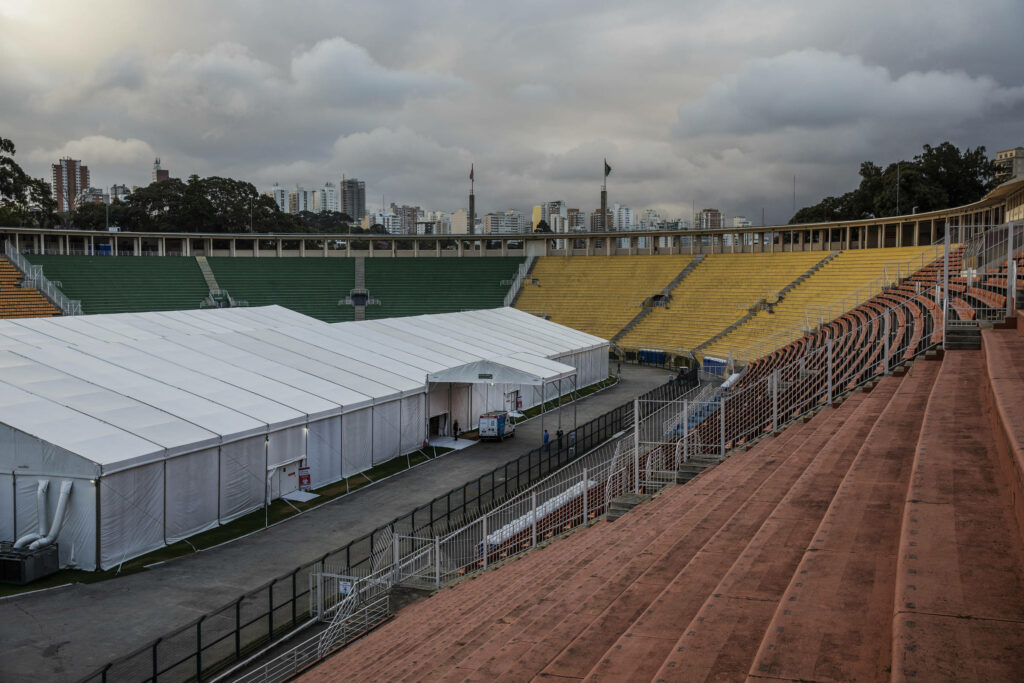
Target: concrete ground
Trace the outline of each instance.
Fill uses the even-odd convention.
[[[0,681],[73,681],[82,678],[113,659],[126,655],[306,562],[311,561],[371,531],[422,504],[517,457],[541,443],[541,420],[537,418],[518,425],[515,439],[477,444],[401,473],[270,528],[212,549],[176,559],[142,572],[95,584],[81,584],[0,600]],[[621,381],[616,386],[581,400],[576,407],[579,425],[667,381],[668,371],[623,365]],[[563,429],[572,427],[572,406],[563,407]],[[554,435],[555,415],[549,412],[544,425]]]

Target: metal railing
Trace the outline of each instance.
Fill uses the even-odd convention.
[[[554,434],[548,446],[540,446],[478,478],[437,497],[365,535],[308,562],[254,590],[240,596],[199,619],[174,630],[146,646],[108,664],[81,680],[90,682],[127,681],[175,682],[207,679],[241,661],[260,648],[277,641],[311,618],[309,574],[333,570],[346,575],[365,576],[390,563],[394,536],[431,538],[463,525],[529,485],[552,474],[633,424],[633,402],[621,405],[558,437]],[[681,395],[687,387],[674,380],[645,393],[644,398],[666,400]]]
[[[503,307],[509,307],[513,305],[521,290],[523,281],[527,277],[535,262],[537,257],[535,255],[531,255],[522,263],[518,267],[516,274],[512,277],[509,290],[505,297]]]
[[[9,241],[5,241],[4,248],[5,255],[10,261],[24,276],[22,283],[23,287],[32,288],[37,290],[65,315],[70,316],[82,315],[82,309],[80,300],[72,300],[65,296],[58,286],[44,276],[42,266],[30,264],[24,257]]]

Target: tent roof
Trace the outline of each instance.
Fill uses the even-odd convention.
[[[101,467],[105,471],[125,468],[426,392],[428,381],[470,381],[450,378],[491,374],[494,383],[534,384],[573,375],[573,367],[552,359],[608,345],[606,341],[513,309],[501,309],[329,324],[278,306],[113,314],[0,321],[0,423]]]
[[[536,385],[573,376],[577,373],[574,367],[531,354],[521,353],[488,360],[475,361],[429,374],[428,381],[435,383],[447,382],[460,383],[510,384]]]

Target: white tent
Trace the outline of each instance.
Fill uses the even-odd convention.
[[[519,392],[525,408],[540,400],[528,391],[527,374],[576,373],[582,386],[607,377],[607,342],[510,308],[330,325],[277,306],[267,307],[104,315],[0,321],[0,539],[15,539],[39,529],[37,501],[40,480],[54,482],[43,496],[45,523],[54,518],[62,481],[72,481],[67,519],[57,538],[62,564],[106,568],[253,511],[298,486],[298,467],[308,466],[314,488],[342,479],[420,447],[434,425],[446,424],[453,416],[469,428],[473,414],[501,406],[511,392]],[[436,396],[427,377],[494,360],[525,374],[507,377],[502,392],[449,383],[445,397]]]

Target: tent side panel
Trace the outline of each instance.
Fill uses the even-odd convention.
[[[401,408],[400,399],[378,404],[373,407],[373,438],[372,461],[374,466],[400,456]]]
[[[105,570],[116,566],[125,561],[164,546],[164,508],[163,463],[154,463],[106,475],[100,479],[101,515],[101,567]]]
[[[268,453],[267,470],[275,469],[283,465],[296,462],[306,457],[304,426],[294,426],[274,432],[268,435]]]
[[[371,447],[373,428],[373,409],[370,407],[344,414],[342,429],[342,472],[344,477],[349,477],[371,468],[373,464]]]
[[[10,473],[0,473],[0,540],[8,541],[12,541],[16,540],[16,533],[14,528],[16,497],[14,488],[15,484],[15,477]]]
[[[218,484],[217,480],[218,460],[218,450],[214,448],[166,460],[166,535],[168,543],[173,543],[194,534],[217,526]]]
[[[266,443],[264,437],[256,437],[220,446],[220,522],[225,523],[263,506],[266,484]]]
[[[424,412],[425,402],[425,394],[410,396],[402,399],[402,405],[401,418],[402,422],[401,431],[401,453],[408,453],[421,448],[426,437],[426,420]]]
[[[307,436],[306,453],[307,457],[306,464],[310,469],[311,485],[314,489],[342,479],[342,418],[339,416],[310,423]]]

